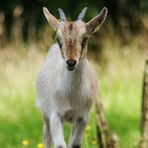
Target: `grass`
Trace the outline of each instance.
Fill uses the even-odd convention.
[[[21,50],[15,50],[15,47],[8,47],[4,50],[0,50],[0,147],[7,148],[22,148],[26,147],[31,148],[41,147],[37,144],[42,143],[42,121],[40,111],[36,108],[35,103],[36,96],[35,85],[35,81],[37,73],[43,61],[45,54],[36,50],[36,46],[31,46],[27,47],[21,46]],[[134,43],[120,50],[116,49],[119,47],[114,47],[109,42],[104,48],[103,52],[105,61],[107,61],[106,64],[100,64],[96,61],[91,58],[91,60],[97,72],[101,95],[102,96],[107,119],[110,125],[112,132],[117,134],[119,138],[121,148],[130,148],[137,147],[140,139],[140,112],[141,98],[142,80],[144,63],[144,59],[143,55],[138,49],[138,45]],[[97,145],[93,139],[96,138],[95,115],[94,108],[92,110],[88,126],[84,137],[83,146],[85,148],[97,148]],[[69,133],[69,125],[64,125],[65,133],[65,137],[68,141]],[[27,141],[27,143],[22,144],[23,139]]]

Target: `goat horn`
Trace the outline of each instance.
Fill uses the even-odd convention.
[[[79,15],[77,19],[78,20],[83,20],[85,16],[87,9],[87,7],[83,8],[83,9]]]
[[[65,21],[66,19],[65,15],[62,9],[60,8],[58,8],[58,9],[60,16],[61,21]]]

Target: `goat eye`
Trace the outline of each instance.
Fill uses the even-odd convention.
[[[82,42],[81,44],[82,48],[82,50],[85,46],[87,42],[88,38],[86,37],[85,37]]]
[[[58,44],[60,48],[62,48],[62,44],[60,40],[58,39],[56,39]]]

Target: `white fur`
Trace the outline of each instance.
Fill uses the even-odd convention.
[[[91,106],[96,93],[96,77],[93,70],[90,65],[87,59],[80,60],[78,67],[73,71],[67,71],[66,64],[61,55],[61,53],[58,45],[54,44],[50,49],[44,64],[42,68],[39,73],[37,80],[37,89],[38,97],[37,104],[40,108],[43,114],[49,119],[50,128],[51,136],[55,147],[63,146],[61,147],[66,148],[66,145],[64,139],[62,126],[62,122],[71,119],[73,134],[71,134],[71,138],[70,142],[69,147],[70,148],[74,145],[80,145],[82,141],[82,137],[88,118]],[[78,121],[81,117],[82,119],[79,123]]]

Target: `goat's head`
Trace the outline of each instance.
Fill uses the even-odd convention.
[[[60,20],[56,19],[52,14],[51,15],[47,8],[44,7],[43,10],[45,16],[47,20],[52,27],[56,32],[56,39],[60,49],[61,49],[61,53],[63,58],[65,61],[68,70],[74,70],[78,65],[80,61],[86,57],[87,49],[87,42],[92,33],[96,31],[103,23],[104,22],[107,15],[107,8],[103,8],[101,12],[95,17],[93,19],[86,23],[83,21],[87,8],[85,7],[79,15],[76,21],[72,22],[68,22],[62,9],[58,9],[58,10],[60,14]]]

